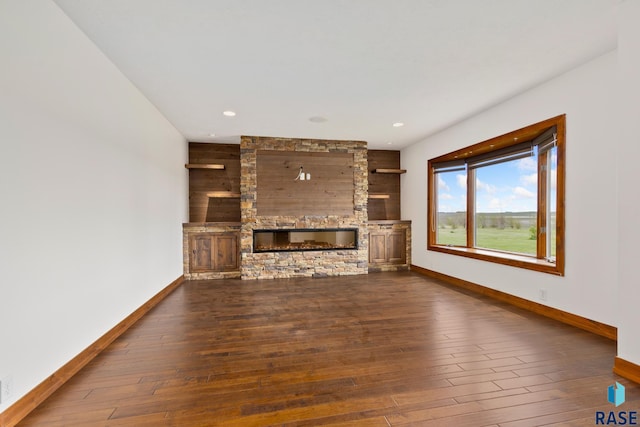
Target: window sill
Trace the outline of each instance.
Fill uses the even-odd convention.
[[[429,245],[427,249],[432,251],[444,253],[466,257],[510,266],[527,269],[555,275],[564,276],[564,272],[563,267],[555,263],[550,262],[544,259],[539,259],[524,255],[473,248],[459,247],[436,245]]]

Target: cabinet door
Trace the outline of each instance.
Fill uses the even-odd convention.
[[[213,248],[212,234],[199,234],[191,236],[189,241],[190,257],[190,271],[195,272],[211,271],[214,269]]]
[[[370,232],[369,237],[369,263],[384,263],[386,260],[386,251],[386,233],[382,232]]]
[[[238,238],[237,234],[230,234],[223,234],[215,236],[215,269],[218,271],[223,271],[236,270],[238,267]]]
[[[391,232],[387,235],[386,247],[387,251],[387,261],[391,263],[404,264],[406,263],[406,234],[404,230],[403,231]]]

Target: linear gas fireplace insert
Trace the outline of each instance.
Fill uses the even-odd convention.
[[[339,229],[289,229],[267,230],[253,230],[253,252],[266,252],[336,250],[356,250],[358,246],[358,229]]]

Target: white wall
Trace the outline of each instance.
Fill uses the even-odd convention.
[[[539,290],[545,288],[548,294],[547,305],[611,325],[618,325],[616,285],[618,276],[617,200],[614,169],[603,167],[603,161],[614,163],[616,138],[612,135],[612,125],[616,117],[616,93],[617,53],[612,52],[528,91],[423,141],[404,149],[401,154],[402,168],[409,170],[402,178],[402,211],[406,219],[412,220],[412,260],[415,265],[476,283],[530,300],[539,302]],[[426,230],[427,205],[426,166],[429,159],[560,114],[566,114],[567,127],[566,158],[566,269],[563,277],[446,254],[427,251]]]
[[[640,209],[638,161],[640,157],[640,123],[638,115],[640,111],[640,28],[640,2],[627,0],[619,5],[619,28],[620,102],[618,110],[620,121],[618,152],[619,223],[619,244],[618,248],[619,260],[619,297],[618,356],[640,366],[640,311],[637,306],[640,299],[640,283],[638,277],[640,230],[637,223],[640,216]]]
[[[0,405],[1,412],[182,274],[181,245],[181,223],[187,221],[187,174],[183,166],[187,157],[187,142],[87,38],[50,0],[1,0],[0,7],[0,273],[0,379],[12,379],[13,397]]]

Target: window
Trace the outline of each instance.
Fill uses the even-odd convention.
[[[564,170],[565,116],[562,115],[430,160],[428,168],[429,190],[429,224],[428,249],[560,275],[564,275]]]

